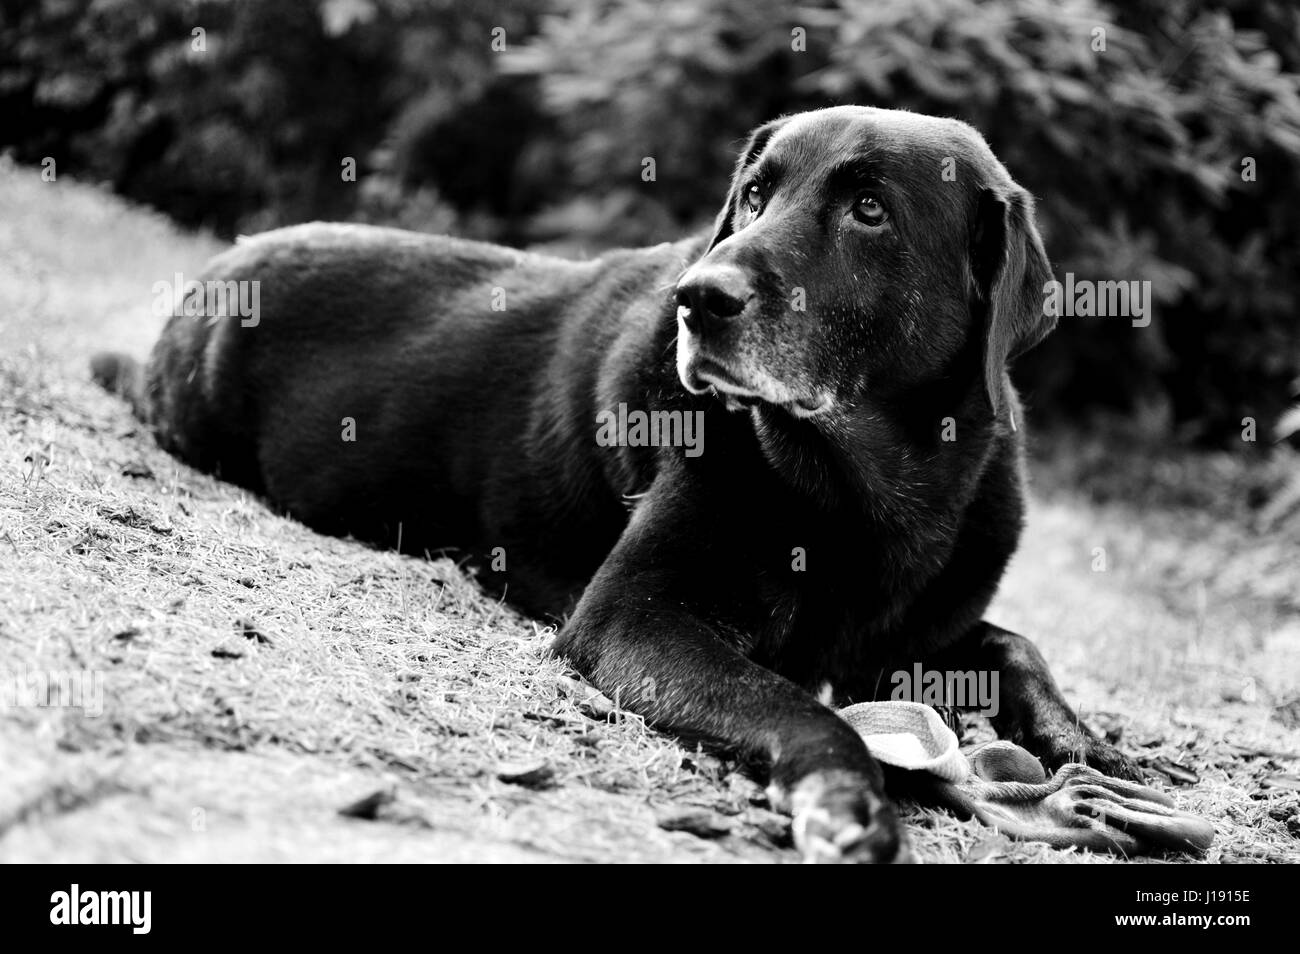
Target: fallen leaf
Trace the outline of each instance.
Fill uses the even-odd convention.
[[[620,718],[622,714],[611,699],[593,687],[569,677],[559,676],[556,681],[558,688],[573,700],[576,707],[585,715],[596,720],[607,721]]]
[[[1192,769],[1164,758],[1159,758],[1144,763],[1150,768],[1165,775],[1175,784],[1190,785],[1199,783],[1199,777]]]
[[[116,522],[135,529],[140,529],[146,527],[152,522],[150,517],[131,506],[123,507],[100,507],[98,511],[101,517],[112,522]]]
[[[1261,788],[1268,789],[1277,789],[1300,792],[1300,779],[1294,776],[1278,773],[1265,776],[1260,782]]]
[[[1005,860],[1013,847],[1009,839],[1000,835],[995,835],[983,838],[974,844],[967,853],[964,862],[970,864],[984,864],[997,863]]]
[[[720,838],[732,832],[732,821],[712,810],[697,808],[673,808],[660,811],[656,817],[656,823],[662,829],[669,831],[681,831],[706,839]]]
[[[380,809],[396,800],[396,793],[390,789],[381,789],[338,810],[338,815],[366,820],[377,820]]]
[[[503,763],[497,766],[496,777],[503,782],[533,789],[544,789],[554,786],[554,770],[547,762],[536,762],[532,763]]]
[[[261,632],[256,623],[246,619],[237,619],[235,622],[236,631],[246,639],[253,641],[259,644],[271,646],[273,644],[270,638]]]
[[[1273,718],[1280,722],[1286,729],[1295,729],[1300,728],[1300,695],[1284,702],[1274,708],[1272,714]]]

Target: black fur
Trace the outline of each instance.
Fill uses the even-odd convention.
[[[792,801],[800,844],[835,842],[843,858],[887,860],[898,854],[901,833],[882,791],[882,773],[859,738],[814,696],[828,684],[837,704],[888,696],[890,672],[913,665],[998,669],[1009,693],[999,728],[1056,764],[1073,757],[1131,776],[1133,765],[1077,723],[1031,643],[980,621],[1022,529],[1020,412],[1004,366],[1051,329],[1040,305],[1049,270],[1028,199],[974,131],[960,122],[847,106],[778,120],[759,129],[744,150],[713,234],[579,263],[474,243],[357,226],[308,225],[257,236],[217,258],[207,279],[260,281],[262,319],[252,328],[235,319],[172,318],[141,379],[128,362],[100,359],[95,376],[130,395],[167,450],[258,492],[313,527],[415,552],[455,548],[473,555],[483,582],[529,613],[566,619],[555,647],[597,686],[668,730],[712,739],[770,765],[774,791]],[[596,413],[618,407],[703,414],[705,449],[598,446]],[[868,192],[888,211],[883,223],[860,221],[853,212]],[[356,442],[341,441],[343,418],[356,420]]]

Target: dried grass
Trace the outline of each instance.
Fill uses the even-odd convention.
[[[102,671],[105,703],[99,718],[66,708],[16,708],[0,713],[0,859],[183,861],[284,860],[705,861],[794,860],[780,821],[764,808],[759,788],[710,755],[691,751],[630,716],[604,722],[586,715],[562,664],[543,655],[550,633],[489,600],[450,560],[423,561],[315,535],[237,489],[183,467],[157,449],[121,406],[85,382],[84,357],[104,345],[144,351],[158,327],[147,315],[152,282],[197,269],[215,247],[96,190],[0,170],[0,306],[9,345],[0,361],[0,668]],[[1195,764],[1203,781],[1180,794],[1186,806],[1215,818],[1223,833],[1209,860],[1296,860],[1296,794],[1259,794],[1261,775],[1297,769],[1295,758],[1247,753],[1294,751],[1300,744],[1270,716],[1272,704],[1296,687],[1300,625],[1288,609],[1177,603],[1157,581],[1182,553],[1176,537],[1149,535],[1144,519],[1059,495],[1035,508],[1029,537],[994,617],[1038,636],[1069,694],[1093,717],[1124,732],[1128,748]],[[1005,840],[942,813],[912,809],[908,820],[917,852],[926,861],[1108,861]],[[733,834],[713,841],[659,828],[657,812],[690,805],[730,818]],[[501,765],[549,765],[551,784],[530,789],[496,777]],[[1104,575],[1088,571],[1093,545],[1110,547],[1116,570]],[[1255,701],[1222,701],[1248,674],[1260,689]],[[377,792],[370,820],[340,815],[340,809]]]

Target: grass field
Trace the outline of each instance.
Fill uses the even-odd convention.
[[[102,712],[31,706],[0,709],[0,859],[14,861],[794,861],[786,819],[767,809],[760,787],[720,761],[606,709],[542,651],[553,634],[484,597],[456,564],[406,558],[308,532],[242,491],[184,467],[158,450],[122,405],[87,382],[86,356],[105,346],[145,354],[161,323],[149,313],[153,282],[195,275],[220,243],[188,234],[97,189],[0,168],[0,670],[101,672]],[[1069,698],[1144,764],[1181,763],[1200,778],[1175,790],[1180,806],[1211,818],[1219,834],[1208,861],[1300,861],[1300,740],[1300,567],[1295,516],[1252,522],[1247,491],[1276,492],[1294,471],[1288,458],[1248,472],[1226,457],[1152,461],[1152,482],[1189,488],[1183,497],[1134,498],[1131,472],[1150,456],[1139,441],[1121,455],[1099,444],[1045,440],[1028,533],[990,618],[1036,638]],[[906,812],[915,850],[924,861],[1115,861],[1005,840],[974,823],[915,807]]]

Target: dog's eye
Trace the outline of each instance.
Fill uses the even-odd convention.
[[[756,214],[761,210],[762,204],[762,193],[760,187],[756,184],[749,186],[746,192],[746,202],[748,207],[751,212]]]
[[[887,212],[875,195],[867,194],[860,197],[855,203],[853,210],[854,217],[860,222],[867,225],[874,226],[882,225],[889,217]]]

